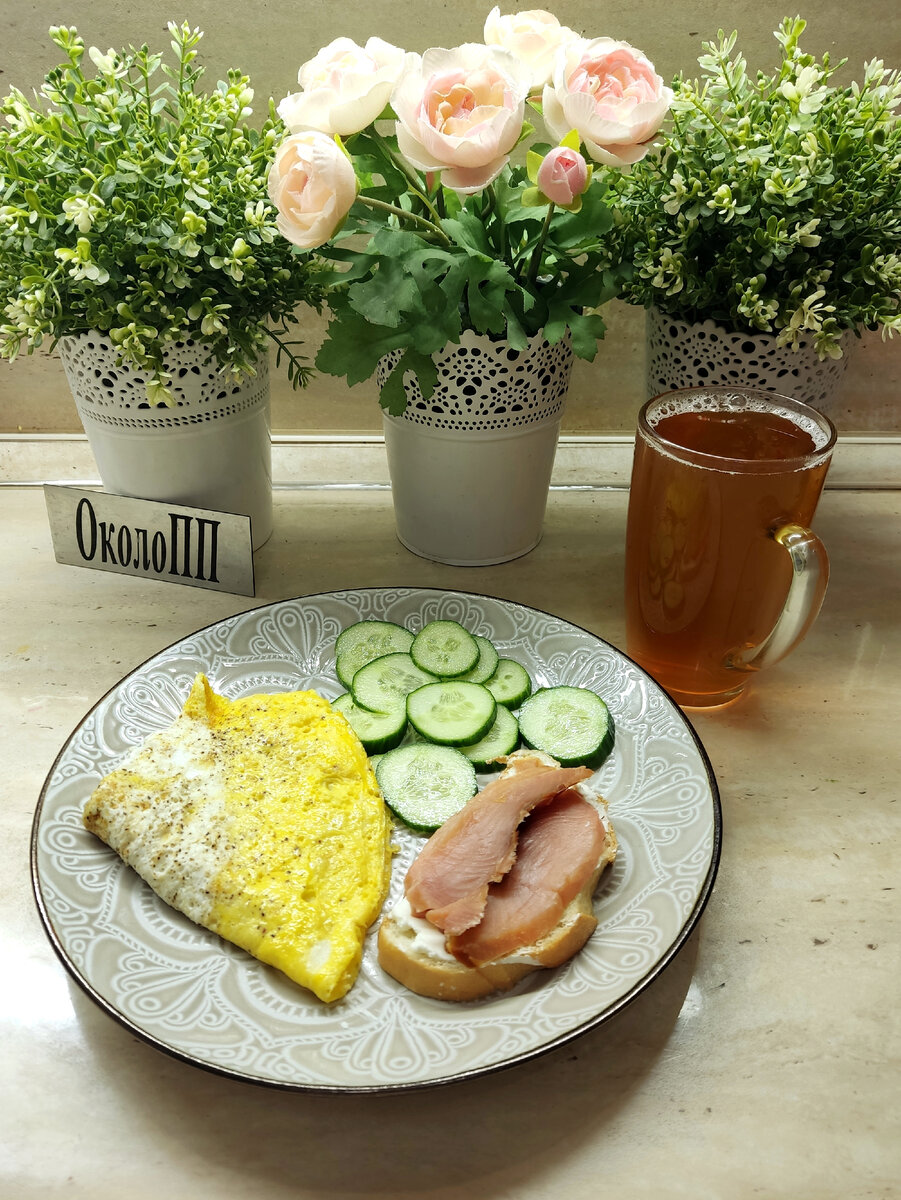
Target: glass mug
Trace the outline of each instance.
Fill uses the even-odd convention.
[[[820,609],[828,580],[829,562],[823,544],[809,529],[834,448],[837,433],[829,419],[805,404],[760,390],[718,387],[676,390],[647,401],[639,415],[630,492],[626,545],[626,622],[628,651],[682,706],[707,708],[728,703],[740,694],[754,672],[786,656],[804,638]]]

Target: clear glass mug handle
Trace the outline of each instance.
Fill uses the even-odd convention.
[[[763,642],[731,656],[730,665],[746,670],[757,670],[774,663],[785,657],[803,640],[817,616],[823,603],[829,575],[829,562],[823,542],[811,531],[801,525],[787,524],[773,531],[770,536],[788,552],[792,567],[792,578],[783,608],[773,629]]]

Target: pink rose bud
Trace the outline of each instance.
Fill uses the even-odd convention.
[[[580,196],[587,188],[589,176],[586,160],[579,152],[564,146],[557,146],[548,153],[542,161],[537,173],[536,183],[542,194],[555,204],[564,207],[572,205],[576,197]]]

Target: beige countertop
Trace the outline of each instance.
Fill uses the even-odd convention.
[[[824,609],[808,641],[731,709],[691,717],[718,776],[725,836],[717,883],[700,924],[670,967],[623,1012],[567,1046],[500,1073],[435,1089],[385,1095],[318,1095],[271,1090],[207,1073],[158,1052],[113,1021],[70,979],[42,932],[28,873],[31,822],[43,781],[60,747],[91,706],[125,674],[165,646],[225,616],[274,600],[357,585],[412,585],[485,592],[558,614],[624,647],[621,577],[627,493],[621,488],[553,491],[543,541],[533,553],[511,564],[472,570],[420,561],[396,543],[388,491],[300,488],[276,492],[276,534],[257,554],[255,599],[55,564],[41,489],[0,487],[3,526],[2,712],[4,776],[0,845],[2,914],[0,1199],[108,1198],[385,1197],[682,1197],[890,1198],[901,1195],[901,1143],[898,1117],[899,1037],[898,838],[901,498],[898,490],[829,490],[822,500],[816,526],[831,552],[833,573]]]

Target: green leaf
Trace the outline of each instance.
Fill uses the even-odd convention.
[[[403,384],[403,378],[407,371],[412,371],[416,374],[423,399],[428,400],[432,395],[437,382],[438,372],[433,359],[430,355],[420,354],[411,348],[407,348],[380,390],[380,404],[390,415],[399,416],[404,412],[407,405],[407,399]]]
[[[506,296],[515,286],[513,279],[505,265],[500,262],[493,261],[486,263],[472,263],[466,290],[467,305],[474,328],[481,333],[503,333],[505,328],[504,305]]]
[[[429,243],[417,234],[410,231],[396,228],[386,228],[380,223],[367,250],[382,257],[399,258],[404,258],[413,254],[425,252],[431,248]]]
[[[441,227],[453,241],[471,253],[492,257],[492,251],[484,222],[475,214],[467,209],[463,209],[460,213],[458,218],[442,220]]]
[[[401,416],[405,410],[407,405],[407,398],[403,380],[405,354],[401,358],[380,388],[379,397],[380,406],[393,416]]]
[[[539,170],[543,162],[543,156],[535,151],[534,149],[530,149],[527,153],[526,160],[526,168],[528,177],[532,184],[536,184]]]
[[[528,344],[529,337],[517,317],[508,306],[505,314],[506,318],[506,339],[512,348],[518,350],[525,350]]]
[[[365,176],[370,181],[362,189],[368,192],[375,187],[373,194],[379,195],[379,190],[387,189],[393,199],[405,192],[408,182],[403,172],[385,155],[377,148],[361,152],[354,151],[352,156],[355,170],[362,183]],[[382,185],[375,185],[372,181],[375,176],[382,180]]]
[[[389,352],[409,343],[409,331],[390,329],[370,323],[348,309],[341,312],[329,323],[326,334],[315,361],[316,368],[327,374],[346,378],[350,386],[366,381],[374,375],[379,359]]]
[[[321,258],[349,264],[346,268],[342,268],[341,277],[348,280],[363,277],[379,263],[380,259],[378,255],[333,245],[332,243],[327,243],[317,249],[316,253]],[[294,248],[297,254],[305,253],[298,248]]]
[[[421,393],[424,400],[429,400],[433,394],[438,381],[438,369],[432,356],[417,353],[414,349],[408,349],[405,354],[405,369],[412,369],[416,375],[419,383]]]
[[[563,336],[567,327],[571,330],[573,352],[578,357],[590,361],[596,357],[598,340],[603,337],[607,326],[599,313],[582,314],[561,304],[551,303],[549,319],[545,327],[545,337],[553,344]]]
[[[597,306],[605,300],[611,298],[606,292],[612,280],[599,269],[595,260],[589,258],[586,262],[569,270],[559,284],[553,295],[553,302],[578,310]]]
[[[348,295],[352,308],[363,317],[376,324],[396,328],[401,324],[405,313],[416,307],[418,292],[415,281],[405,270],[402,261],[386,257],[379,262],[378,267],[363,281],[354,283],[349,290]]]
[[[536,187],[532,187],[524,190],[520,198],[521,205],[525,208],[534,208],[541,207],[546,209],[550,203],[549,199]]]
[[[580,211],[562,215],[553,222],[552,239],[554,245],[562,249],[571,249],[588,242],[596,242],[599,236],[610,231],[613,225],[613,213],[606,199],[606,186],[601,179],[594,177],[588,189],[581,197],[582,202]]]

